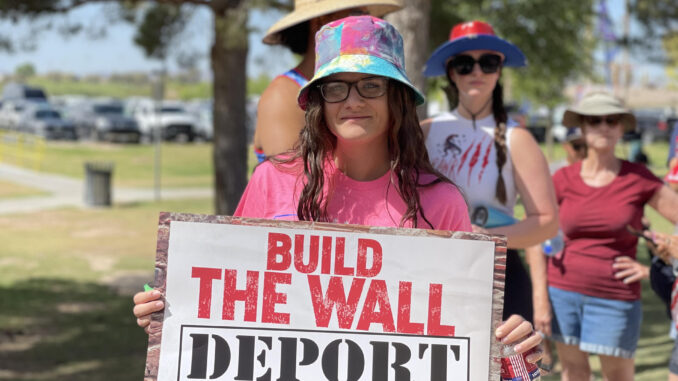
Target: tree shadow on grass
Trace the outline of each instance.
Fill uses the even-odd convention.
[[[82,283],[57,279],[31,279],[14,284],[10,287],[0,287],[0,379],[23,380],[85,380],[94,381],[143,379],[146,354],[147,337],[144,331],[137,326],[132,314],[132,299],[128,296],[122,296],[105,286],[93,283]]]

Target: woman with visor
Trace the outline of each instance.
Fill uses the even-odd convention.
[[[504,318],[515,313],[534,323],[536,329],[546,334],[550,332],[551,313],[547,291],[545,257],[535,250],[527,256],[532,282],[515,249],[530,247],[556,235],[558,226],[555,196],[546,159],[531,134],[508,118],[503,101],[503,90],[499,81],[503,67],[518,67],[526,65],[525,56],[516,46],[496,36],[491,25],[478,21],[457,24],[451,31],[450,40],[437,48],[427,61],[424,72],[426,76],[446,76],[452,91],[458,100],[456,109],[422,122],[428,152],[433,166],[459,186],[469,202],[471,210],[485,211],[502,215],[513,222],[514,207],[519,196],[525,209],[525,218],[508,225],[485,228],[472,220],[474,232],[507,235],[509,251],[507,258],[504,310]]]

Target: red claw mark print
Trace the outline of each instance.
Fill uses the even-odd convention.
[[[466,150],[462,156],[458,167],[457,168],[457,173],[458,175],[461,169],[464,165],[466,161],[468,155],[473,147],[473,146],[475,142],[473,142]]]
[[[478,161],[480,154],[482,142],[481,142],[476,145],[476,148],[470,160],[469,165],[469,170],[467,180],[467,184],[470,185],[470,178],[474,167]]]
[[[485,151],[482,164],[481,169],[478,176],[479,183],[482,179],[483,174],[489,162],[489,156],[493,142],[489,142]]]

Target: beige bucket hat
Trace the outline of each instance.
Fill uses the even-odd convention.
[[[263,39],[263,43],[274,45],[280,43],[280,37],[279,33],[285,29],[317,17],[352,8],[366,7],[369,15],[380,17],[397,10],[401,9],[403,6],[400,0],[294,0],[294,10],[285,16],[270,27]]]
[[[629,110],[624,107],[621,101],[609,93],[603,92],[592,92],[583,97],[577,106],[567,109],[564,114],[562,124],[567,127],[581,127],[582,123],[582,116],[622,115],[621,121],[626,131],[633,131],[636,127],[636,118]]]

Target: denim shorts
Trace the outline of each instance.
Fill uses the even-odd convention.
[[[674,345],[669,363],[669,372],[675,375],[678,375],[678,342],[677,340],[674,344]]]
[[[570,345],[578,346],[581,351],[585,352],[625,358],[633,358],[639,337],[642,318],[642,309],[640,300],[632,301],[624,301],[593,297],[576,292],[568,291],[549,286],[549,298],[553,309],[552,330],[552,336],[554,340]]]

